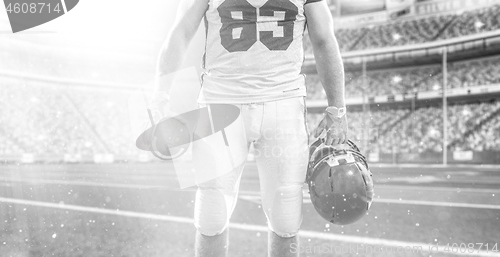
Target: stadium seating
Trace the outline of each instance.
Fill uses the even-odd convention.
[[[104,153],[111,153],[124,156],[136,155],[141,152],[135,148],[130,128],[128,109],[128,91],[75,87],[53,82],[38,82],[16,78],[2,78],[0,85],[0,98],[5,100],[0,102],[0,109],[9,115],[0,115],[0,141],[0,155],[29,153],[42,154],[73,154],[88,155]],[[352,111],[348,113],[351,138],[362,141],[362,127],[369,127],[368,140],[379,144],[370,144],[370,150],[376,148],[385,153],[392,151],[407,152],[441,151],[441,109],[437,107],[418,107],[414,113],[407,109],[374,109],[364,117],[362,113]],[[499,103],[479,103],[464,105],[452,105],[449,109],[449,140],[451,149],[472,150],[500,150],[498,135],[500,131],[499,115],[493,115],[487,120],[483,119],[497,112],[500,107]],[[377,71],[370,74],[368,93],[374,95],[407,92],[413,89],[419,90],[431,90],[436,77],[440,76],[437,66],[389,71]],[[452,87],[470,86],[499,82],[500,57],[470,61],[450,65],[450,83]],[[309,99],[324,99],[324,92],[321,87],[317,76],[307,76]],[[354,86],[360,80],[352,79],[347,87],[347,96],[358,96],[361,91]],[[308,114],[309,129],[311,133],[322,116],[318,114]],[[356,73],[347,73],[350,78],[356,78]],[[402,79],[395,80],[396,75]]]
[[[432,65],[430,66],[416,67],[396,69],[368,71],[366,80],[367,84],[365,91],[366,96],[372,96],[402,94],[408,94],[425,91],[440,90],[443,78],[441,65]],[[500,83],[500,56],[494,56],[483,59],[477,59],[470,61],[451,63],[448,66],[448,88],[461,88],[488,85]],[[361,96],[363,92],[361,72],[345,72],[346,88],[346,95],[348,98]],[[318,77],[314,74],[311,74],[306,77],[306,82],[308,89],[308,99],[315,100],[320,99],[324,99],[325,95]]]
[[[0,71],[20,72],[32,76],[40,75],[54,79],[49,81],[14,78],[0,75],[0,141],[0,156],[25,153],[48,154],[92,155],[106,153],[122,156],[138,155],[140,151],[135,148],[128,111],[129,92],[123,90],[76,86],[57,80],[67,78],[83,81],[125,83],[139,83],[149,76],[145,68],[139,71],[125,63],[117,64],[109,60],[97,63],[90,57],[81,63],[79,59],[50,52],[38,51],[27,52],[25,46],[0,42],[9,51],[0,51]],[[354,111],[348,112],[350,138],[359,141],[365,140],[362,136],[367,136],[369,150],[378,150],[383,153],[413,153],[438,152],[442,150],[442,113],[440,107],[417,107],[415,111],[393,107],[372,109],[368,114]],[[458,37],[500,28],[500,5],[462,13],[433,16],[427,18],[354,29],[338,29],[337,34],[342,50],[347,51],[419,43]],[[481,102],[475,104],[453,105],[449,107],[449,142],[451,150],[500,151],[500,103]],[[366,80],[368,85],[363,89],[361,71],[346,71],[346,98],[358,97],[362,95],[373,96],[403,94],[426,91],[440,90],[443,76],[440,65],[430,65],[386,70],[368,70]],[[448,88],[463,88],[500,83],[500,56],[492,56],[487,58],[462,61],[448,64]],[[308,74],[306,78],[308,100],[325,100],[325,94],[317,75]],[[307,118],[310,133],[316,127],[322,115],[310,113]],[[311,47],[306,37],[305,51],[311,53]],[[365,135],[362,128],[367,128]]]
[[[119,88],[104,88],[94,85],[112,83],[118,85],[122,83],[141,85],[143,81],[151,80],[152,76],[132,56],[129,60],[114,59],[109,56],[98,59],[76,53],[58,52],[50,48],[45,49],[40,46],[5,40],[0,42],[0,47],[5,47],[6,51],[0,51],[0,71],[9,74],[16,73],[25,74],[29,77],[43,77],[35,80],[25,78],[0,75],[0,109],[2,113],[0,117],[0,155],[11,155],[28,153],[54,155],[84,155],[91,156],[95,154],[111,153],[115,155],[130,155],[139,153],[132,138],[128,114],[128,101],[129,93]],[[66,81],[75,81],[95,83],[88,88],[77,86],[70,82],[58,82],[59,79]],[[26,51],[26,47],[32,47],[33,51]]]
[[[500,5],[494,5],[494,6],[468,11],[467,12],[433,16],[411,20],[395,21],[379,25],[346,29],[336,29],[336,35],[341,51],[347,51],[371,49],[422,43],[458,37],[478,33],[495,30],[500,28]],[[306,37],[305,42],[305,49],[307,54],[312,54],[310,43]]]
[[[363,128],[367,127],[369,150],[377,149],[382,153],[411,153],[440,152],[442,148],[442,107],[425,107],[416,109],[413,113],[408,109],[381,109],[372,111],[364,116],[362,112],[348,112],[349,138],[355,141],[363,141]],[[500,102],[483,102],[477,104],[453,105],[448,107],[448,139],[450,150],[465,150],[482,151],[487,150],[500,151],[500,114]],[[311,131],[316,127],[322,116],[321,114],[308,114],[308,124]]]
[[[24,81],[20,79],[2,79],[0,94],[0,98],[7,101],[0,101],[0,109],[9,115],[0,115],[0,136],[9,140],[3,140],[0,149],[0,154],[21,154],[25,153],[44,154],[72,154],[89,155],[101,153],[111,153],[119,155],[127,155],[138,153],[131,138],[127,104],[128,94],[115,91],[100,91],[74,88],[70,89],[65,85],[46,85],[40,82]]]
[[[8,71],[29,74],[32,76],[41,76],[56,77],[77,80],[82,80],[100,83],[106,83],[137,84],[150,83],[154,74],[154,62],[139,56],[126,56],[109,53],[93,52],[91,50],[83,49],[79,52],[71,51],[60,51],[56,48],[48,48],[37,45],[23,43],[23,41],[9,40],[2,40],[0,43],[0,71]],[[30,48],[30,52],[25,50]]]

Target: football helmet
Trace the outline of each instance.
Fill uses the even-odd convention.
[[[374,193],[372,174],[369,169],[366,159],[360,152],[358,148],[352,141],[348,140],[346,144],[335,146],[328,146],[324,144],[324,139],[320,138],[313,143],[310,147],[310,157],[306,181],[308,183],[311,200],[316,210],[323,218],[332,223],[338,225],[345,225],[353,223],[362,218],[370,208]]]

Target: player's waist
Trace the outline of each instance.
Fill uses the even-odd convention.
[[[233,75],[230,80],[228,77],[217,77],[206,75],[203,76],[202,88],[199,100],[200,103],[225,103],[238,104],[255,103],[280,100],[293,97],[306,96],[305,80],[303,75],[298,74],[294,77],[290,77],[278,81],[272,78],[266,77],[239,76]]]

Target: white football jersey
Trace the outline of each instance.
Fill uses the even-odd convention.
[[[300,73],[304,57],[303,46],[302,42],[306,21],[304,14],[304,5],[311,2],[316,2],[322,0],[210,0],[208,9],[205,15],[206,41],[202,79],[202,87],[199,102],[204,103],[232,103],[236,104],[264,102],[306,95],[304,75]]]

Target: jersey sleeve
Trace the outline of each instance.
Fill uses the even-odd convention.
[[[305,4],[307,4],[317,2],[324,1],[322,0],[306,0]]]

